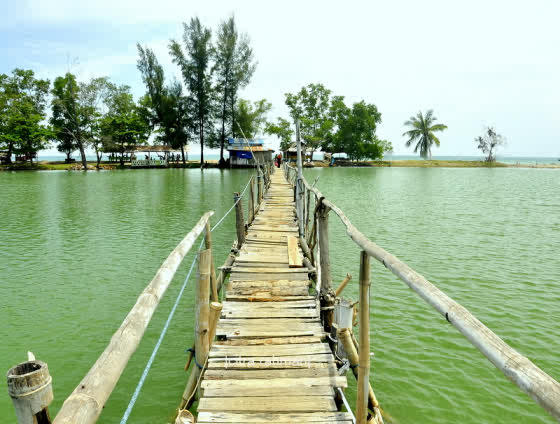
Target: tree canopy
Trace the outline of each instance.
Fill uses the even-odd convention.
[[[50,84],[48,80],[36,79],[33,70],[26,70],[15,68],[10,75],[0,74],[0,148],[7,151],[7,160],[11,163],[11,154],[16,154],[28,156],[30,161],[38,151],[47,147],[52,136],[52,132],[49,126],[45,124],[47,99]]]
[[[191,18],[190,24],[183,23],[183,42],[186,53],[177,41],[171,39],[170,52],[174,62],[180,67],[184,81],[188,88],[191,95],[189,99],[192,107],[195,132],[199,137],[199,141],[201,148],[201,166],[204,162],[204,144],[214,148],[215,139],[212,135],[213,129],[214,106],[213,101],[212,72],[211,60],[214,53],[214,49],[211,42],[211,30],[201,24],[199,17]]]
[[[408,148],[415,143],[414,151],[415,153],[419,152],[421,157],[431,160],[431,149],[434,144],[438,147],[440,146],[440,140],[434,133],[446,130],[447,126],[443,124],[436,123],[437,119],[433,114],[433,110],[428,110],[424,115],[420,110],[416,116],[412,116],[403,124],[411,129],[402,134],[409,139],[405,143]]]
[[[250,139],[255,137],[261,133],[266,123],[266,117],[272,106],[266,99],[253,102],[247,101],[249,100],[240,99],[235,110],[235,117],[238,127],[237,131],[234,132],[234,137],[245,137]]]
[[[486,161],[490,163],[496,161],[496,148],[505,144],[505,138],[501,135],[497,133],[494,127],[487,127],[484,131],[483,135],[475,138],[475,142],[478,143],[477,148],[483,152],[486,156]]]

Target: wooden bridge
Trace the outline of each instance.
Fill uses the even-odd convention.
[[[216,330],[217,341],[211,346],[207,367],[201,384],[202,394],[198,408],[198,423],[231,422],[352,422],[352,414],[340,412],[335,399],[335,388],[346,388],[346,377],[339,375],[330,346],[325,341],[325,332],[320,320],[320,306],[317,296],[311,295],[309,273],[314,271],[303,265],[303,255],[299,246],[293,190],[281,170],[272,175],[270,187],[253,222],[249,227],[245,239],[232,266],[221,317]]]
[[[332,202],[302,176],[301,161],[298,169],[287,166],[275,171],[271,166],[259,167],[257,178],[252,177],[243,193],[234,195],[237,239],[218,274],[214,265],[210,220],[213,212],[206,213],[169,256],[141,295],[97,361],[64,403],[53,422],[57,424],[91,424],[96,422],[128,361],[136,349],[157,306],[182,261],[200,235],[205,234],[197,255],[198,271],[196,281],[195,342],[185,369],[190,371],[174,424],[199,423],[323,423],[330,422],[383,424],[381,409],[369,381],[370,354],[369,321],[370,258],[376,259],[438,312],[514,383],[560,422],[560,384],[530,361],[508,345],[464,308],[407,265],[365,237]],[[19,424],[52,423],[47,408],[53,397],[52,382],[46,363],[31,358],[8,371],[8,389],[14,403]],[[341,296],[350,279],[350,275],[335,289],[332,285],[329,256],[329,216],[332,212],[341,219],[348,236],[360,247],[359,313]],[[344,396],[347,371],[357,379],[357,399],[353,409]],[[158,347],[158,341],[121,423],[126,423]],[[355,320],[359,323],[359,338],[353,336]],[[247,218],[242,203],[243,197],[247,199]],[[168,323],[173,316],[175,307],[170,313]],[[159,340],[165,335],[165,326]]]

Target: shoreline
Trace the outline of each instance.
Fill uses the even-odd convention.
[[[539,164],[521,163],[511,164],[500,162],[489,163],[482,161],[454,160],[410,160],[382,161],[364,161],[356,162],[346,161],[335,164],[332,168],[343,167],[403,167],[426,168],[528,168],[551,169],[560,169],[560,161],[556,164]],[[68,163],[61,161],[40,161],[32,165],[28,163],[22,164],[0,165],[0,171],[52,171],[56,170],[75,171],[81,171],[82,169],[80,162]],[[101,161],[99,170],[140,169],[148,169],[146,168],[132,168],[128,162],[123,167],[118,163],[113,162]],[[187,164],[179,163],[173,163],[159,169],[177,168],[195,169],[200,167],[200,161],[187,161]],[[328,162],[324,161],[315,161],[303,164],[305,168],[312,168],[321,167],[326,168],[330,167]],[[218,160],[209,160],[205,162],[205,168],[218,168]],[[88,161],[88,170],[97,170],[95,161]],[[158,169],[155,167],[149,169]]]

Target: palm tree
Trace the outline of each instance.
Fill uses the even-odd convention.
[[[420,110],[416,116],[409,117],[411,118],[403,124],[411,129],[407,131],[402,135],[410,138],[406,142],[406,146],[409,147],[413,144],[416,143],[414,150],[415,154],[420,150],[421,157],[431,160],[431,148],[434,143],[438,148],[440,145],[440,140],[435,136],[435,132],[447,129],[447,125],[434,123],[438,120],[433,114],[433,110],[428,110],[424,116]]]

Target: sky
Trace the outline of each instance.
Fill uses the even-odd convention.
[[[145,92],[136,63],[138,42],[154,50],[169,79],[181,77],[168,52],[169,39],[181,39],[182,23],[197,15],[206,26],[215,30],[221,21],[233,14],[240,30],[249,35],[258,63],[254,78],[240,96],[252,100],[265,98],[274,105],[269,117],[287,116],[283,93],[293,92],[310,83],[322,83],[335,94],[345,96],[348,104],[362,100],[376,105],[383,116],[377,135],[392,142],[395,154],[411,154],[413,149],[405,147],[403,122],[421,110],[434,109],[436,117],[450,128],[440,136],[441,147],[434,150],[434,155],[479,155],[474,140],[490,124],[505,136],[508,143],[499,151],[506,156],[560,156],[560,32],[557,21],[560,11],[559,0],[485,0],[457,1],[453,0],[329,1],[281,1],[97,0],[91,3],[72,0],[0,0],[0,73],[9,73],[15,67],[33,69],[39,77],[53,79],[69,70],[81,80],[107,75],[116,83],[128,84],[137,98]]]

